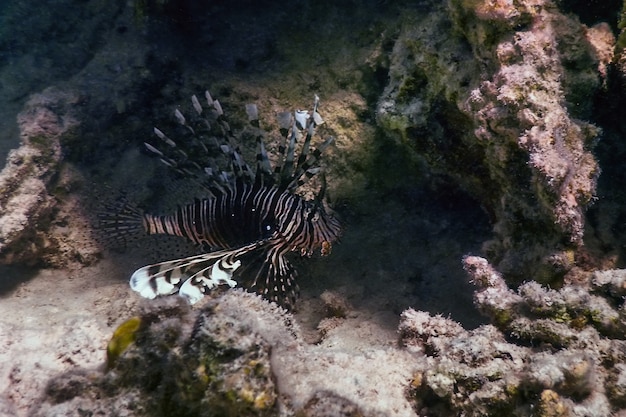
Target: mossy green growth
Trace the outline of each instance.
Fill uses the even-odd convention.
[[[620,33],[617,38],[615,50],[617,54],[621,55],[625,47],[626,49],[626,2],[625,2],[622,9],[618,23],[618,29],[620,29]]]
[[[141,327],[142,320],[139,316],[134,316],[121,324],[114,332],[107,346],[107,365],[108,369],[112,368],[116,361],[120,356],[131,344],[135,342],[137,333]]]
[[[505,329],[513,321],[514,317],[512,310],[502,309],[497,309],[492,312],[493,316],[492,318],[494,325],[500,329]]]
[[[417,66],[413,69],[412,73],[407,75],[402,81],[399,87],[397,98],[402,102],[408,102],[414,97],[419,96],[421,92],[427,85],[429,81],[427,76],[422,68]]]
[[[132,4],[135,23],[140,26],[152,15],[163,12],[168,5],[173,2],[169,0],[134,0]]]

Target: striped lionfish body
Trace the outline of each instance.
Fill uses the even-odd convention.
[[[326,256],[341,233],[341,226],[324,202],[324,181],[314,200],[307,200],[296,193],[297,188],[321,171],[317,164],[323,151],[334,139],[329,137],[315,151],[310,148],[316,126],[324,122],[317,111],[319,100],[316,95],[313,112],[279,113],[278,117],[282,136],[282,145],[278,148],[283,162],[272,169],[265,148],[255,105],[246,105],[250,126],[248,135],[256,136],[258,147],[255,172],[244,161],[219,102],[206,91],[207,109],[203,108],[196,97],[192,97],[194,120],[189,121],[176,109],[175,114],[185,139],[185,150],[158,129],[153,129],[160,142],[157,146],[146,143],[147,149],[176,171],[195,180],[207,190],[207,197],[182,206],[169,215],[153,215],[128,206],[115,214],[101,215],[101,224],[113,234],[123,235],[141,228],[148,234],[163,234],[181,236],[208,250],[202,254],[145,266],[134,272],[130,280],[131,288],[147,299],[177,293],[195,304],[209,290],[221,284],[239,285],[291,309],[298,295],[297,272],[287,258],[288,253],[295,252],[307,257],[318,251]],[[218,169],[217,158],[226,159],[231,172]],[[296,145],[299,141],[302,145],[296,159]]]

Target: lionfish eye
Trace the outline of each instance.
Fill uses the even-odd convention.
[[[315,207],[312,207],[307,210],[306,215],[308,220],[313,222],[317,222],[320,219],[321,215],[319,208]]]
[[[261,233],[264,238],[270,237],[273,232],[274,232],[276,228],[276,224],[275,220],[272,218],[270,219],[264,219],[261,224]]]
[[[312,221],[314,222],[318,220],[319,214],[318,215],[319,210],[315,206],[311,205],[307,205],[303,213],[308,221]]]

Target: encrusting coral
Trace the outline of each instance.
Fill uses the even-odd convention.
[[[410,309],[403,313],[400,329],[402,343],[409,349],[423,351],[429,357],[427,369],[416,374],[411,385],[418,411],[426,415],[515,416],[574,416],[578,415],[611,416],[626,405],[624,371],[626,367],[626,320],[623,298],[626,271],[605,271],[588,274],[588,285],[568,284],[557,290],[544,288],[534,281],[527,282],[515,291],[508,288],[501,275],[483,257],[469,256],[462,262],[476,288],[475,305],[492,320],[493,325],[484,325],[469,331],[449,319]]]
[[[572,266],[572,252],[582,244],[585,211],[594,196],[599,168],[591,152],[600,129],[582,120],[590,118],[589,98],[601,85],[598,57],[606,67],[606,51],[612,38],[596,36],[591,43],[586,36],[586,28],[573,17],[562,14],[551,1],[506,2],[454,0],[446,3],[447,13],[433,14],[426,20],[414,23],[403,28],[391,54],[390,82],[378,104],[378,121],[387,131],[394,133],[419,152],[435,171],[449,177],[481,202],[490,214],[494,223],[494,238],[483,247],[488,257],[509,280],[518,282],[529,274],[544,283],[557,283]],[[459,37],[451,36],[440,28],[453,24]]]

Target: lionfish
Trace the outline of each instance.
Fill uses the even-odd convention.
[[[100,215],[101,226],[118,237],[143,230],[147,234],[164,234],[184,237],[203,248],[205,253],[145,266],[136,270],[129,279],[131,288],[147,299],[177,293],[193,304],[203,298],[207,291],[223,284],[233,287],[239,285],[289,309],[293,308],[299,293],[296,270],[286,257],[292,251],[308,257],[318,250],[322,256],[328,255],[341,233],[341,225],[324,200],[325,184],[324,177],[315,198],[307,199],[296,193],[298,188],[322,171],[318,164],[323,152],[335,140],[330,136],[314,150],[311,145],[316,128],[324,121],[318,112],[319,98],[315,96],[313,111],[278,112],[282,144],[278,148],[280,161],[272,168],[265,148],[256,105],[247,103],[246,111],[258,149],[254,172],[245,161],[220,103],[206,90],[205,95],[208,108],[202,106],[195,95],[190,98],[195,112],[189,122],[179,110],[175,110],[175,117],[186,138],[184,149],[155,126],[154,131],[159,144],[144,143],[147,150],[183,176],[193,178],[206,192],[206,197],[179,207],[169,215],[157,215],[146,213],[127,203],[114,214]],[[214,155],[226,159],[229,170],[220,170]],[[302,143],[298,155],[295,148],[298,142]]]

